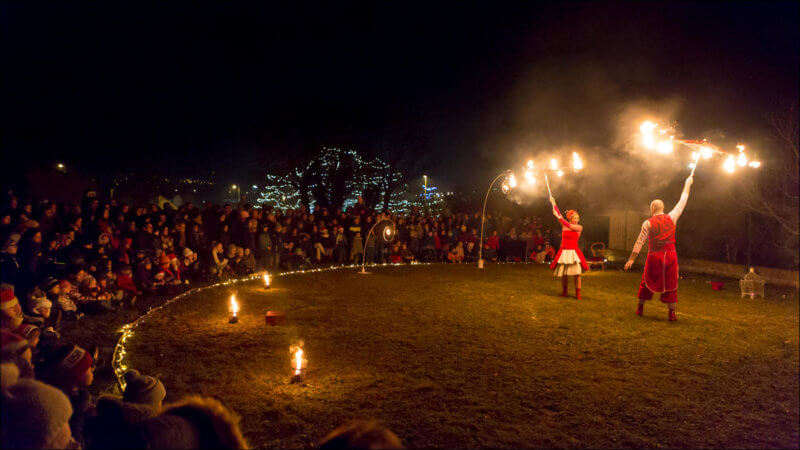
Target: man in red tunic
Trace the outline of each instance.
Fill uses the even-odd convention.
[[[639,303],[636,312],[640,317],[643,313],[643,308],[646,301],[652,299],[654,293],[660,293],[660,300],[668,305],[669,311],[668,317],[670,321],[677,321],[676,307],[679,272],[677,254],[675,248],[675,226],[686,205],[693,179],[690,175],[686,180],[681,197],[677,205],[668,214],[664,214],[664,203],[660,200],[652,201],[650,207],[653,216],[643,223],[640,234],[634,246],[630,257],[624,266],[625,271],[629,269],[634,262],[646,239],[648,243],[648,253],[638,294]]]

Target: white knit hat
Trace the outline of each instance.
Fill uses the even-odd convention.
[[[29,312],[35,312],[39,308],[52,308],[52,302],[43,296],[38,297],[32,297],[26,300],[26,306]]]
[[[59,432],[68,424],[73,412],[70,400],[61,390],[36,380],[27,378],[19,379],[19,372],[16,366],[7,363],[2,365],[2,393],[3,397],[2,418],[2,448],[41,448],[46,447],[57,437]]]

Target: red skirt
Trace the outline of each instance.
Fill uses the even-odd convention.
[[[677,290],[678,285],[679,271],[677,254],[674,249],[667,249],[667,250],[648,252],[643,274],[643,281],[649,290],[656,293],[668,292]]]

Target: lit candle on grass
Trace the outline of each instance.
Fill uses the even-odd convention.
[[[293,375],[291,379],[291,384],[300,383],[303,381],[303,375],[307,365],[307,362],[304,357],[304,352],[301,346],[293,346],[292,366],[294,370]]]
[[[269,273],[264,273],[262,276],[263,281],[264,283],[265,289],[269,289],[271,285],[271,275],[270,277]]]
[[[230,305],[229,309],[231,313],[231,317],[230,318],[229,323],[234,324],[238,322],[238,316],[239,306],[237,300],[236,302],[235,294],[233,294],[230,298]]]

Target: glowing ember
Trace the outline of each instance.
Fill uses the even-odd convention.
[[[575,171],[583,169],[583,163],[580,157],[577,152],[573,152],[572,154],[573,160],[573,167]]]

